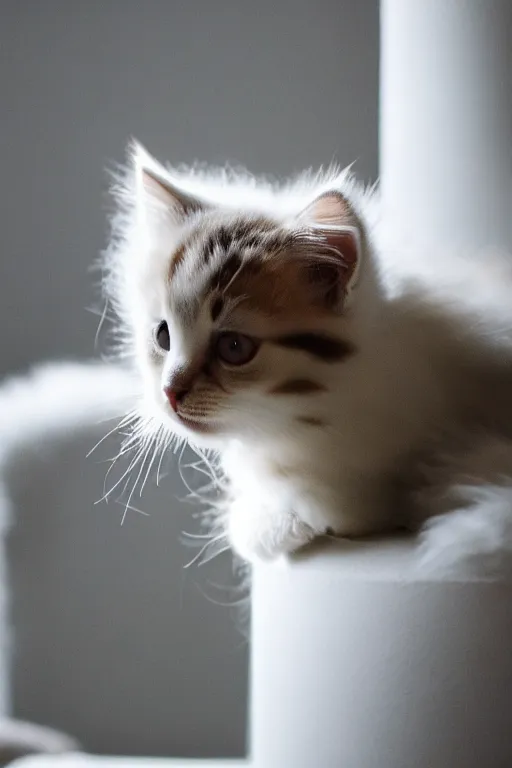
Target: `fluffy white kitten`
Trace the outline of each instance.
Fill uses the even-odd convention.
[[[162,167],[139,146],[132,147],[130,167],[116,190],[119,209],[106,259],[106,290],[116,309],[124,346],[140,374],[142,386],[141,415],[154,432],[170,431],[197,446],[215,449],[228,482],[220,523],[235,551],[247,560],[270,559],[295,550],[325,532],[352,537],[398,528],[416,528],[428,520],[427,530],[440,557],[432,566],[443,567],[478,554],[487,572],[506,567],[498,559],[512,541],[512,338],[512,265],[497,254],[474,256],[407,247],[380,214],[377,196],[360,188],[347,172],[302,177],[286,186],[275,186],[236,174],[175,172]]]

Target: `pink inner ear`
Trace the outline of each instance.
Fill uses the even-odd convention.
[[[305,213],[310,220],[320,226],[327,226],[331,225],[338,226],[349,223],[352,217],[349,206],[342,195],[336,192],[329,192],[317,198],[307,210]]]
[[[311,253],[312,260],[309,266],[309,277],[321,293],[324,303],[332,308],[341,306],[344,298],[356,281],[360,258],[361,242],[357,219],[350,205],[341,192],[333,190],[320,195],[299,215],[299,222],[307,225],[310,232],[317,241],[318,245],[316,257],[314,244]]]
[[[178,188],[172,183],[161,177],[150,169],[142,168],[141,173],[142,186],[149,198],[162,204],[168,209],[173,211],[177,216],[186,216],[207,207],[205,203]]]
[[[344,285],[349,282],[358,264],[360,247],[357,229],[350,227],[336,229],[321,228],[321,232],[327,244],[339,254],[341,262],[344,266],[342,280]]]
[[[353,227],[321,227],[317,226],[313,229],[318,233],[318,251],[315,259],[313,252],[313,260],[309,265],[309,278],[317,287],[323,304],[331,308],[341,308],[345,297],[356,277],[359,264],[360,251],[359,234],[357,229]],[[325,253],[325,245],[329,250]]]
[[[167,206],[169,206],[174,202],[165,184],[161,180],[146,169],[143,169],[141,175],[143,187],[146,193],[152,198]]]

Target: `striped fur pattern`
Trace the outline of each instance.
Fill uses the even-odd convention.
[[[145,431],[192,444],[199,451],[213,451],[223,490],[214,533],[246,560],[271,559],[296,549],[328,531],[349,537],[417,523],[433,513],[416,492],[425,481],[419,467],[443,433],[452,435],[495,422],[508,397],[511,340],[504,317],[512,317],[499,260],[481,266],[450,256],[450,269],[428,249],[409,252],[404,260],[389,239],[375,195],[359,188],[346,171],[303,177],[281,188],[240,175],[174,172],[160,165],[139,146],[133,146],[128,173],[120,179],[116,192],[119,208],[105,262],[105,288],[118,316],[120,351],[133,362],[141,381],[139,412]],[[492,384],[496,396],[492,405],[484,394]],[[487,295],[494,297],[493,312],[488,309]]]

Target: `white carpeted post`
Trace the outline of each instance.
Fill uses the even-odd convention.
[[[511,716],[512,696],[512,586],[479,582],[427,582],[414,577],[414,544],[407,541],[345,547],[339,544],[285,567],[256,567],[253,576],[252,684],[252,754],[256,768],[496,768],[512,766]],[[382,181],[385,203],[400,211],[410,225],[446,242],[511,246],[512,238],[511,192],[512,188],[512,3],[508,0],[385,0],[382,4]]]
[[[512,765],[511,715],[512,705],[512,587],[486,583],[421,582],[413,580],[410,571],[416,559],[412,542],[355,546],[347,551],[334,547],[285,569],[263,566],[255,570],[253,588],[252,685],[252,751],[255,768],[504,768]]]
[[[381,0],[381,49],[380,150],[381,184],[385,202],[400,212],[413,231],[431,233],[437,241],[442,238],[475,246],[495,245],[510,248],[512,241],[512,3],[508,0],[429,0],[423,3],[404,0]]]

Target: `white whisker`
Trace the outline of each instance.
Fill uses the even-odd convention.
[[[119,504],[125,507],[125,514],[127,509],[135,512],[146,517],[150,517],[150,513],[135,507],[131,505],[125,505],[124,502],[123,503],[121,499],[116,499],[115,503]]]
[[[120,424],[117,424],[108,432],[90,449],[86,455],[86,458],[89,458],[94,451],[109,437],[113,434],[119,430]]]
[[[145,486],[149,476],[151,470],[157,455],[160,442],[161,438],[161,431],[162,427],[159,427],[154,439],[154,449],[152,457],[150,461],[140,489],[139,496],[141,497]]]
[[[94,342],[94,349],[96,350],[98,345],[100,333],[106,317],[108,312],[108,300],[106,300],[104,306],[103,310],[101,314],[97,330],[95,335]]]
[[[249,595],[246,594],[242,597],[237,600],[230,602],[224,602],[215,600],[206,594],[206,592],[201,588],[199,584],[195,584],[195,586],[203,597],[209,602],[214,605],[219,607],[230,608],[234,608],[240,605],[245,605],[250,599]]]
[[[95,502],[95,504],[98,504],[108,500],[108,499],[116,488],[120,485],[123,480],[132,470],[142,455],[144,450],[144,444],[136,454],[135,458],[131,462],[128,467],[123,474],[115,484],[110,488],[108,492],[104,493],[103,497]]]
[[[139,471],[136,478],[129,496],[128,498],[128,502],[125,509],[121,523],[122,526],[125,520],[127,510],[131,502],[132,497],[135,491],[137,485],[141,477],[144,467],[146,461],[153,442],[153,436],[149,435],[146,441],[146,446],[142,458]]]
[[[225,545],[200,561],[198,564],[198,567],[204,566],[210,562],[224,553],[230,550],[230,544],[225,544]]]
[[[225,537],[224,533],[212,538],[204,544],[194,558],[185,565],[183,569],[187,569],[199,560],[207,549],[218,541]]]
[[[181,535],[186,537],[187,538],[195,540],[202,540],[209,539],[211,538],[211,534],[193,534],[182,530]]]
[[[157,487],[160,482],[160,477],[161,467],[163,459],[167,452],[168,447],[172,444],[172,437],[166,437],[162,445],[161,454],[157,469],[156,481]]]

